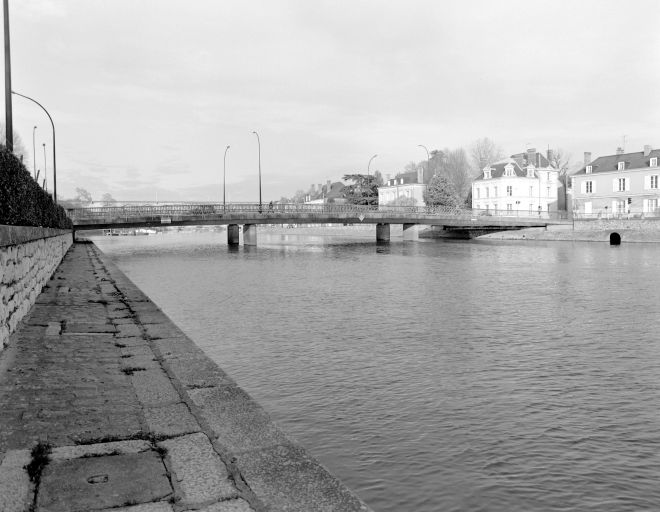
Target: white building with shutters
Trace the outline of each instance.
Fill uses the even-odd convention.
[[[482,174],[475,179],[472,184],[472,209],[480,210],[489,215],[541,215],[546,216],[551,213],[566,209],[562,200],[564,195],[559,193],[560,184],[558,171],[550,165],[550,159],[532,148],[523,153],[516,154],[503,160],[489,164],[482,170]]]
[[[572,176],[573,202],[573,211],[575,216],[585,218],[608,216],[660,216],[660,190],[659,186],[660,168],[660,150],[654,150],[649,146],[644,146],[644,152],[625,153],[619,148],[616,154],[600,157],[591,162],[590,153],[585,153],[585,165]]]

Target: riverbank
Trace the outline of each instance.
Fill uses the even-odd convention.
[[[178,329],[160,309],[122,274],[93,244],[77,243],[70,250],[0,356],[0,504],[0,510],[11,512],[28,510],[104,510],[142,512],[201,510],[209,512],[235,512],[275,510],[300,511],[369,511],[366,505],[273,423],[263,409]]]

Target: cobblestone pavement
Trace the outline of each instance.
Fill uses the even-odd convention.
[[[105,510],[135,512],[198,510],[209,512],[314,511],[369,511],[368,507],[276,427],[265,412],[172,323],[169,319],[91,244],[78,243],[73,246],[4,351],[0,353],[0,512]]]

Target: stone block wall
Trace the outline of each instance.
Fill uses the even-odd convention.
[[[73,242],[71,231],[40,228],[26,228],[11,226],[0,226],[0,351],[6,346],[11,333],[15,331],[19,321],[28,313],[44,286],[50,278]]]

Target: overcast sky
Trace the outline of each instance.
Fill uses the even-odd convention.
[[[427,158],[419,143],[433,149],[468,147],[478,138],[489,136],[509,154],[533,148],[562,147],[571,153],[573,162],[581,162],[585,151],[598,155],[611,154],[625,141],[626,151],[640,151],[645,143],[660,147],[660,0],[445,1],[189,0],[10,0],[12,89],[40,101],[50,112],[56,124],[58,196],[73,197],[77,186],[88,189],[96,200],[108,192],[119,200],[222,200],[223,151],[228,144],[226,174],[228,201],[257,201],[259,192],[257,130],[261,140],[262,187],[264,200],[277,199],[313,184],[340,180],[344,173],[365,172],[371,155],[378,154],[370,168],[393,176],[409,162]],[[38,168],[44,168],[42,143],[46,143],[49,180],[52,172],[51,124],[37,106],[14,96],[14,124],[31,156],[34,125]]]

